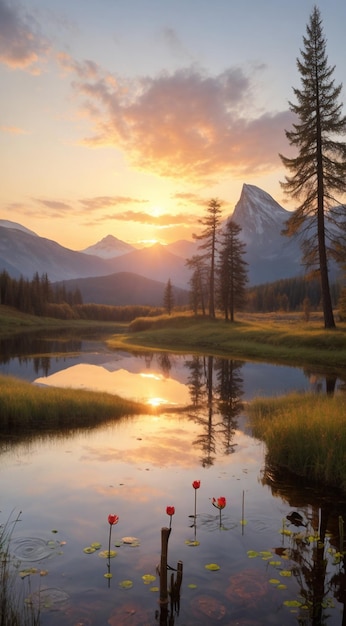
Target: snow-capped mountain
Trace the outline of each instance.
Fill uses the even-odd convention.
[[[281,234],[285,224],[291,213],[276,202],[268,193],[253,185],[244,184],[240,198],[231,217],[242,229],[240,237],[246,245],[246,260],[248,264],[249,278],[250,285],[259,284],[301,275],[305,272],[301,262],[301,252],[299,242],[296,238],[289,238]]]
[[[35,272],[46,273],[52,282],[99,276],[104,277],[118,273],[130,272],[143,278],[158,281],[165,285],[169,279],[176,288],[188,289],[191,273],[184,261],[198,253],[198,242],[180,241],[164,246],[157,245],[148,248],[138,249],[110,235],[81,252],[72,251],[13,222],[0,219],[0,272],[5,269],[11,276],[32,279]],[[285,237],[281,233],[284,226],[291,213],[278,204],[268,193],[252,185],[244,184],[240,198],[231,217],[242,228],[240,236],[246,244],[246,260],[248,264],[249,286],[305,274],[301,262],[301,251],[298,239]]]
[[[18,230],[24,232],[33,236],[38,236],[35,232],[15,222],[13,222],[8,220],[4,220],[0,219],[0,227],[1,227]]]
[[[110,259],[127,253],[135,250],[135,247],[117,238],[112,235],[108,235],[95,244],[90,246],[80,252],[85,254],[94,255],[100,257],[104,259]]]
[[[235,207],[232,218],[242,227],[244,240],[249,246],[265,237],[267,242],[267,237],[271,235],[275,237],[280,234],[285,222],[291,214],[274,200],[269,194],[254,185],[244,184],[242,190],[240,198]]]

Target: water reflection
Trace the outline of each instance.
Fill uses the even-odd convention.
[[[284,555],[293,562],[292,572],[299,586],[299,594],[302,600],[299,612],[299,623],[310,623],[314,626],[328,623],[326,614],[334,605],[334,600],[343,604],[342,617],[339,624],[346,624],[346,546],[344,532],[344,521],[346,517],[346,500],[340,500],[340,494],[313,489],[309,485],[305,489],[298,489],[297,480],[280,469],[271,467],[266,464],[262,476],[262,484],[270,486],[273,496],[281,498],[294,508],[293,512],[287,515],[283,525],[283,535],[287,540],[286,544],[276,547],[275,552],[280,556]],[[307,501],[307,489],[309,494]]]
[[[7,440],[0,454],[0,483],[3,515],[20,506],[24,519],[15,533],[15,549],[23,547],[29,564],[33,539],[44,547],[52,541],[51,529],[59,529],[58,537],[69,546],[61,555],[54,552],[49,559],[48,590],[60,589],[65,601],[53,603],[52,610],[42,614],[42,626],[70,626],[78,623],[119,624],[128,618],[139,624],[154,624],[157,599],[142,583],[143,574],[155,572],[159,542],[159,528],[167,523],[165,512],[168,503],[176,506],[172,538],[172,562],[182,559],[184,563],[184,584],[179,615],[174,615],[174,625],[208,626],[212,623],[229,624],[279,624],[283,626],[339,626],[345,623],[345,568],[343,522],[346,518],[346,503],[336,494],[319,492],[266,464],[264,445],[253,438],[246,425],[244,403],[255,395],[309,389],[319,392],[337,389],[341,381],[309,371],[206,356],[181,356],[152,353],[135,357],[127,353],[112,353],[93,340],[82,343],[80,356],[68,352],[61,358],[51,357],[49,373],[32,377],[37,383],[103,389],[128,397],[161,403],[157,414],[122,419],[85,432],[72,431],[67,435],[32,436],[26,440]],[[139,548],[120,548],[112,566],[112,593],[107,595],[102,559],[83,554],[83,548],[93,542],[106,542],[107,516],[114,511],[120,519],[114,539],[129,535],[140,538]],[[222,531],[211,502],[214,495],[227,497],[227,506],[222,513]],[[200,478],[197,516],[191,525],[194,506],[192,482]],[[204,567],[209,562],[220,563],[222,576],[211,574]],[[133,590],[119,589],[122,579],[134,580]],[[33,595],[40,593],[40,581],[31,577]],[[187,587],[191,583],[198,585],[195,592]]]

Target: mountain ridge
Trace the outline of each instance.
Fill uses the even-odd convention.
[[[55,282],[86,278],[101,277],[126,272],[164,284],[170,279],[173,286],[188,290],[191,272],[186,266],[186,259],[198,253],[198,242],[182,240],[166,245],[157,244],[148,248],[136,248],[110,235],[82,251],[73,251],[49,239],[44,238],[13,222],[0,219],[0,271],[5,269],[14,278],[23,277],[30,280],[37,271],[40,275],[47,273],[49,280]],[[241,194],[232,214],[225,218],[223,223],[232,218],[241,228],[240,237],[246,245],[245,259],[248,264],[249,286],[304,275],[304,269],[301,263],[301,252],[298,239],[287,238],[281,235],[285,222],[292,213],[285,209],[266,192],[253,185],[244,184]]]

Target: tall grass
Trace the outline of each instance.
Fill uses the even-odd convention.
[[[298,393],[278,398],[257,398],[248,405],[247,411],[254,436],[265,442],[267,449],[266,459],[268,464],[286,469],[313,482],[341,489],[346,492],[346,397],[342,394],[337,394],[332,397],[324,395]]]
[[[76,428],[94,427],[107,420],[143,413],[148,413],[152,411],[149,406],[120,398],[112,394],[91,392],[86,390],[80,390],[37,387],[27,382],[10,377],[0,376],[0,434],[10,435],[16,432],[61,430]]]
[[[20,517],[20,513],[15,519],[9,518],[5,523],[0,525],[0,626],[37,626],[40,620],[39,613],[30,603],[26,603],[25,599],[18,589],[16,582],[18,576],[18,572],[12,559],[10,553],[10,546],[12,533],[14,528]]]

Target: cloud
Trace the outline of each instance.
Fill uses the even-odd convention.
[[[38,203],[49,209],[54,211],[57,215],[61,214],[65,214],[66,212],[70,212],[72,208],[71,205],[61,201],[52,200],[46,199],[34,198],[33,200]]]
[[[74,70],[76,78],[72,85],[83,100],[83,114],[89,117],[93,130],[92,135],[84,139],[85,144],[92,147],[111,145],[123,151],[132,166],[161,176],[198,182],[217,181],[226,174],[242,177],[249,174],[254,175],[275,170],[281,164],[278,156],[285,138],[284,129],[290,125],[291,115],[289,111],[267,113],[254,115],[250,113],[256,106],[256,100],[251,80],[240,67],[229,68],[217,76],[211,76],[194,67],[181,69],[171,74],[164,72],[155,78],[145,77],[135,80],[116,78],[95,67],[90,68],[89,63],[76,63],[65,58],[64,63]]]
[[[8,3],[4,0],[0,0],[0,62],[14,69],[28,69],[34,73],[39,73],[38,62],[47,52],[50,46],[48,41],[40,34],[38,25],[33,15],[24,12],[16,2]]]
[[[81,199],[80,202],[84,207],[90,211],[97,210],[104,208],[121,206],[130,204],[131,205],[138,203],[144,203],[148,201],[142,200],[130,197],[118,196],[98,196],[93,198]]]
[[[110,219],[122,221],[130,221],[145,224],[150,224],[156,226],[166,226],[196,224],[196,217],[189,214],[167,214],[153,215],[150,213],[129,210],[125,212],[117,214],[108,215],[106,219]]]
[[[0,130],[5,133],[10,134],[17,134],[15,135],[22,134],[28,134],[28,131],[25,130],[16,126],[0,126]]]

